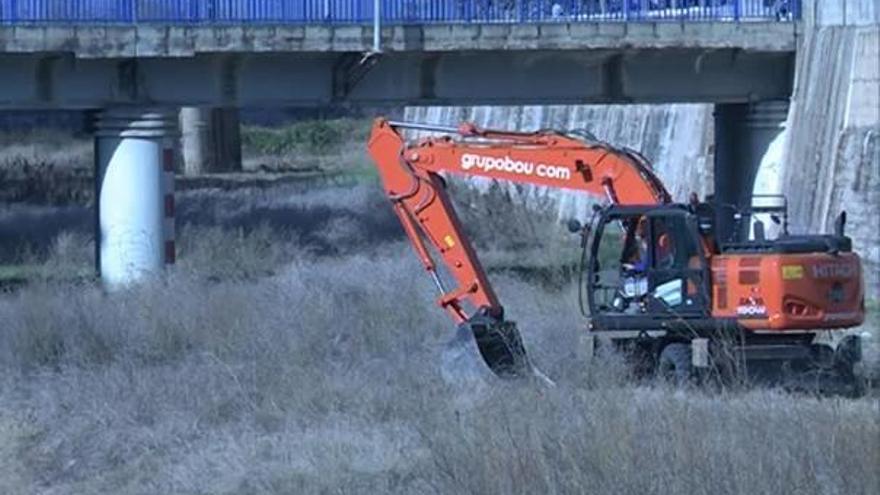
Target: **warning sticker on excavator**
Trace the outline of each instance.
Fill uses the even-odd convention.
[[[799,265],[786,265],[782,267],[782,276],[784,280],[793,280],[802,279],[804,275],[804,270],[803,266]]]
[[[447,247],[451,248],[455,246],[455,241],[452,235],[446,235],[444,238],[444,242],[446,243]]]

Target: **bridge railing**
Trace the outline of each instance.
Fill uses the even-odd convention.
[[[801,0],[381,0],[381,22],[388,24],[566,22],[736,21],[763,20],[789,21],[800,17]],[[149,23],[178,24],[365,24],[373,21],[373,0],[0,0],[0,24],[126,24]]]

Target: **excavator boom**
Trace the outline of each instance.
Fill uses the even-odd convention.
[[[610,202],[647,205],[669,203],[671,197],[643,157],[632,151],[618,149],[596,140],[584,140],[554,132],[523,133],[483,130],[471,124],[465,124],[457,128],[397,122],[379,118],[374,122],[368,146],[369,153],[377,165],[386,192],[402,225],[423,265],[434,281],[440,293],[439,304],[459,324],[471,326],[486,363],[498,374],[517,374],[527,362],[518,333],[511,323],[504,320],[504,311],[495,294],[472,246],[462,230],[461,225],[445,189],[445,183],[438,173],[447,172],[577,190],[607,198]],[[428,245],[435,249],[456,284],[449,288],[441,277]],[[403,129],[444,133],[440,136],[426,137],[408,145],[401,133]]]

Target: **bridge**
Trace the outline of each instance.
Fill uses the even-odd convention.
[[[87,23],[121,24],[152,23],[260,23],[285,24],[348,23],[352,24],[371,23],[378,14],[385,22],[393,24],[420,24],[436,22],[529,22],[549,20],[635,20],[654,19],[677,20],[740,20],[763,19],[789,20],[801,16],[801,1],[790,0],[468,0],[286,0],[3,0],[0,4],[0,21],[14,23]]]
[[[0,64],[5,68],[0,83],[0,108],[92,108],[118,104],[181,105],[265,105],[324,106],[334,104],[502,104],[612,102],[741,102],[789,97],[798,32],[799,2],[784,0],[506,0],[362,0],[0,0]]]
[[[796,49],[801,35],[801,2],[794,0],[472,0],[0,0],[0,109],[59,108],[102,110],[96,125],[96,174],[98,186],[98,266],[111,284],[174,260],[173,146],[176,123],[171,109],[181,106],[262,106],[397,105],[679,102],[717,103],[717,193],[726,202],[739,203],[750,194],[754,175],[767,146],[779,134],[792,90]]]

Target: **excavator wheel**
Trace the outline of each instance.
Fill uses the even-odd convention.
[[[461,325],[472,332],[481,356],[492,372],[501,378],[507,379],[524,377],[530,374],[531,368],[520,334],[514,322],[499,320],[487,315],[477,315]]]
[[[657,368],[658,375],[663,379],[668,381],[678,387],[682,387],[690,384],[693,378],[694,372],[691,360],[691,349],[689,345],[684,343],[670,343],[664,347],[660,354],[658,361]]]

